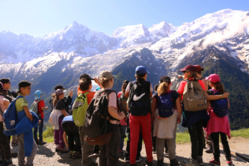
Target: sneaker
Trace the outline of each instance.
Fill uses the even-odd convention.
[[[44,145],[48,142],[40,141],[36,144],[40,145]]]
[[[170,161],[170,166],[178,166],[179,164],[177,160],[175,159],[171,160]]]
[[[220,161],[217,161],[213,159],[213,161],[212,159],[209,163],[214,166],[220,166]]]
[[[136,157],[136,163],[140,162],[142,159],[140,157]]]
[[[92,154],[87,157],[88,159],[91,158],[96,158],[100,156],[100,154],[96,153],[94,153]]]
[[[153,152],[153,154],[157,154],[157,151],[153,150],[152,154]]]
[[[213,150],[210,148],[209,148],[204,152],[209,153],[213,153]]]
[[[235,165],[231,162],[233,161],[227,161],[227,165],[229,166],[233,166]]]
[[[72,154],[72,159],[78,159],[82,157],[82,155],[80,151],[74,151]]]
[[[126,156],[125,158],[125,162],[128,163],[130,162],[130,158]]]
[[[12,151],[11,156],[13,158],[15,158],[19,155],[17,153],[13,153]]]
[[[13,164],[13,163],[11,159],[10,160],[4,161],[1,163],[1,166],[8,166]]]
[[[197,160],[195,160],[191,158],[189,162],[184,165],[187,166],[198,166],[199,165]]]
[[[70,151],[65,147],[63,148],[57,147],[55,151],[58,152],[64,153],[68,153]]]
[[[152,166],[152,162],[149,162],[147,160],[145,166]]]

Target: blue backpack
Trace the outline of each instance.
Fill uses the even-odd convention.
[[[170,90],[169,93],[164,94],[156,97],[157,101],[157,106],[159,114],[159,116],[163,118],[167,118],[171,116],[173,114],[173,110],[174,106],[172,97],[171,92]]]
[[[211,101],[211,105],[215,114],[219,117],[223,117],[227,115],[228,113],[228,100],[225,98],[221,98],[223,99],[213,100]],[[218,95],[221,93],[217,92],[214,92],[214,95]]]
[[[6,111],[4,112],[3,117],[4,120],[3,123],[4,134],[8,136],[12,135],[16,135],[17,134],[15,128],[18,122],[17,112],[15,104],[17,99],[24,97],[22,96],[18,96],[15,100],[11,102]]]

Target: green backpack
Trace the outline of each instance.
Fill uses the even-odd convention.
[[[73,111],[72,112],[73,118],[75,125],[80,127],[84,126],[86,113],[88,107],[87,94],[90,92],[87,92],[83,94],[79,94],[73,104],[72,109]]]

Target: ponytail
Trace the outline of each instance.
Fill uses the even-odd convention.
[[[160,83],[157,89],[157,91],[159,96],[166,93],[170,90],[169,87],[170,89],[170,84],[167,82],[163,82],[161,83]]]
[[[53,104],[54,108],[55,107],[58,101],[58,96],[56,94],[54,97]]]
[[[213,83],[215,87],[216,90],[220,90],[219,91],[222,95],[225,91],[223,84],[220,82],[216,82],[218,83]]]

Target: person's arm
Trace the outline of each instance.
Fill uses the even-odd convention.
[[[151,106],[152,116],[154,116],[156,107],[157,105],[155,96],[154,98],[153,96]]]
[[[177,124],[179,124],[181,121],[182,109],[180,101],[180,97],[179,96],[176,100],[176,107],[178,114],[177,120]]]
[[[224,98],[228,98],[229,94],[230,93],[226,92],[220,95],[208,95],[207,93],[207,99],[210,100],[216,100]]]
[[[63,115],[66,116],[68,116],[67,112],[65,111],[67,110],[61,110]]]
[[[48,107],[48,106],[40,108],[43,110],[41,111],[43,111],[49,108]]]
[[[4,111],[8,108],[8,107],[10,103],[9,100],[4,100],[3,105],[4,103],[5,109],[1,110]]]
[[[94,80],[97,85],[98,83],[98,86],[102,89],[103,88],[98,79],[99,78],[94,77]]]
[[[30,111],[29,110],[28,106],[23,106],[23,108],[27,117],[29,118],[27,119],[30,119],[31,123],[33,121],[33,117]]]
[[[116,108],[113,106],[108,106],[108,111],[111,116],[116,119],[121,120],[125,118],[125,116],[124,112],[118,112]]]

